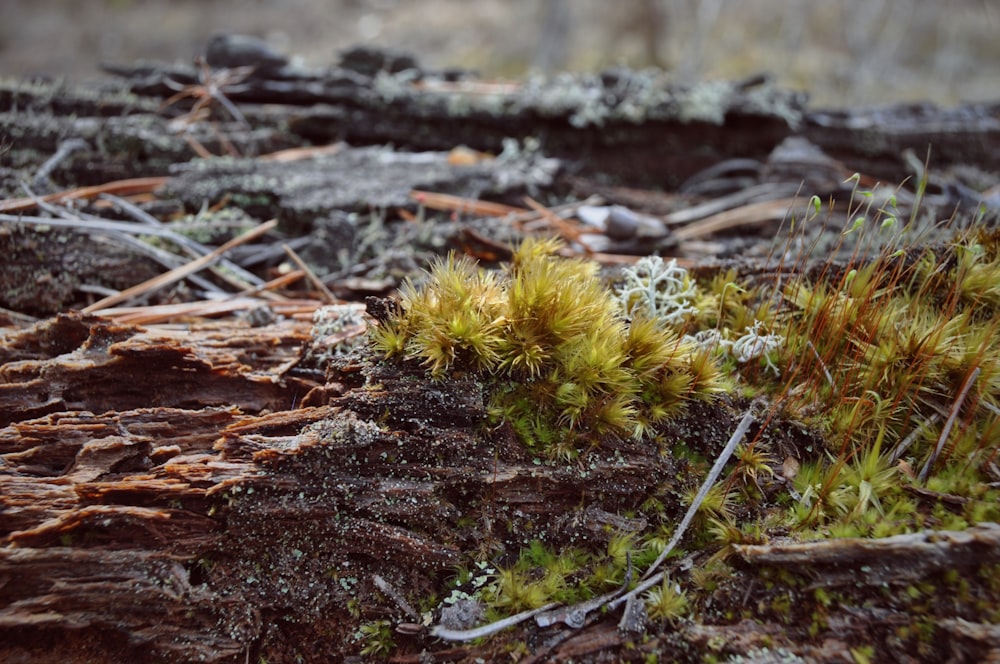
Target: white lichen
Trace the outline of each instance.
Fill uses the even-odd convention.
[[[717,352],[721,355],[731,357],[741,364],[760,358],[764,360],[766,367],[774,372],[775,376],[779,376],[780,372],[777,366],[773,363],[772,356],[785,343],[785,338],[779,334],[763,333],[763,321],[755,320],[753,326],[747,326],[743,335],[734,340],[726,338],[729,330],[723,332],[717,329],[702,330],[693,335],[686,335],[686,339],[690,340],[701,348]]]
[[[686,317],[698,314],[698,310],[694,303],[698,295],[696,284],[685,268],[678,266],[675,259],[664,261],[660,256],[649,256],[639,260],[633,267],[624,268],[622,272],[624,283],[616,287],[616,293],[627,316],[643,315],[661,320],[672,326],[678,326],[684,323]]]

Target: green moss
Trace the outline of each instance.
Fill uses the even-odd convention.
[[[409,363],[436,381],[473,371],[486,390],[491,418],[505,423],[528,448],[550,457],[570,458],[615,436],[657,441],[693,477],[714,461],[681,424],[667,426],[695,399],[709,399],[721,393],[759,395],[773,404],[755,437],[737,450],[735,468],[708,493],[684,546],[709,550],[704,565],[657,587],[644,598],[651,615],[665,620],[718,606],[717,618],[757,618],[768,614],[822,638],[835,611],[870,600],[847,589],[842,595],[820,587],[805,591],[811,571],[729,568],[725,556],[733,544],[762,544],[775,535],[803,539],[885,537],[927,529],[960,530],[978,522],[1000,520],[1000,491],[993,486],[1000,424],[1000,233],[963,234],[946,247],[916,250],[902,245],[895,218],[872,231],[867,220],[847,229],[842,239],[877,249],[871,259],[858,249],[846,263],[796,271],[769,284],[743,283],[733,271],[699,284],[674,264],[650,259],[611,291],[603,286],[592,264],[553,256],[554,244],[529,241],[517,250],[512,265],[502,273],[486,273],[466,259],[448,258],[433,266],[424,285],[407,284],[401,292],[401,310],[375,330],[375,346],[388,360]],[[639,504],[650,530],[612,536],[607,551],[557,553],[539,541],[527,546],[514,563],[495,572],[481,595],[495,615],[556,601],[570,603],[609,591],[623,584],[629,563],[641,570],[662,550],[673,525],[665,517],[684,504],[686,482],[666,480]],[[871,602],[902,602],[919,616],[940,613],[940,588],[916,583],[912,588],[892,587]],[[996,593],[959,577],[943,579],[972,615],[988,614]],[[744,596],[747,582],[760,596],[742,614],[724,603],[731,596]],[[915,643],[926,637],[920,621],[904,638]],[[871,232],[892,234],[889,238],[864,239]],[[854,653],[861,659],[873,656],[863,646]]]
[[[374,333],[374,346],[386,356],[418,361],[435,380],[458,371],[474,371],[489,379],[489,411],[494,420],[508,422],[523,443],[553,457],[571,458],[606,435],[647,437],[653,428],[679,412],[689,399],[708,399],[725,389],[717,368],[708,353],[685,341],[673,331],[640,314],[627,322],[619,300],[598,280],[596,263],[555,258],[553,242],[527,241],[517,250],[509,270],[501,275],[480,270],[469,260],[452,256],[435,264],[422,287],[408,282],[401,290],[401,313],[382,323]]]
[[[643,595],[649,617],[654,620],[662,620],[673,621],[686,615],[689,608],[688,598],[684,590],[675,582],[665,576],[660,585],[653,587]]]
[[[381,619],[362,623],[355,635],[355,640],[362,643],[360,654],[380,658],[386,657],[395,647],[392,625],[388,620]]]

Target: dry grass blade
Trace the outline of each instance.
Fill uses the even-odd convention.
[[[282,247],[285,252],[306,276],[316,289],[320,292],[324,299],[329,304],[333,304],[339,302],[336,297],[319,278],[313,271],[288,244],[283,243]]]
[[[132,307],[121,307],[97,310],[90,313],[114,319],[123,323],[146,325],[165,323],[181,317],[190,318],[196,317],[207,318],[242,312],[261,306],[268,306],[277,313],[295,316],[304,312],[310,314],[323,303],[313,300],[293,300],[269,291],[286,286],[304,277],[306,273],[298,269],[275,279],[220,300],[212,300],[170,304]]]
[[[236,313],[247,310],[265,303],[257,298],[239,298],[219,301],[198,301],[172,304],[135,307],[127,307],[98,310],[90,313],[114,319],[119,322],[140,325],[148,325],[164,323],[183,317],[192,317],[207,318]]]
[[[466,213],[486,217],[501,217],[512,214],[516,214],[526,212],[522,208],[446,194],[417,190],[412,190],[409,197],[428,209]]]
[[[270,291],[287,286],[306,276],[306,272],[302,270],[294,270],[269,281],[242,291],[232,296],[232,298],[250,296],[258,294],[269,299],[275,299],[280,300],[287,299],[277,294],[269,292]]]
[[[111,307],[143,294],[158,290],[204,268],[212,263],[232,248],[253,240],[271,230],[277,226],[277,219],[272,219],[227,242],[209,254],[170,271],[94,303],[83,309],[83,313],[92,313],[98,310]]]
[[[212,271],[221,280],[238,289],[250,288],[261,284],[261,279],[234,263],[223,258],[219,263],[229,271],[217,270]],[[139,223],[150,227],[161,228],[165,227],[163,223],[130,201],[111,194],[100,194],[100,200],[110,202],[129,215]],[[175,233],[167,237],[177,243],[193,258],[198,258],[211,252],[212,249],[179,233]]]
[[[60,202],[76,198],[91,199],[103,193],[116,194],[120,196],[126,196],[143,193],[149,193],[166,183],[169,178],[165,176],[128,179],[115,181],[99,185],[72,189],[54,193],[34,199],[30,197],[0,201],[0,212],[10,212],[21,211],[36,208],[38,199],[44,202]]]
[[[788,198],[751,204],[717,213],[710,216],[677,229],[673,233],[676,238],[681,241],[699,238],[736,227],[782,220],[791,208],[802,204],[801,200],[793,198]]]

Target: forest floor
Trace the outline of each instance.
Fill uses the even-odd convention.
[[[400,55],[361,50],[341,66],[203,71],[189,63],[125,64],[98,84],[21,78],[0,81],[0,251],[8,258],[0,286],[0,652],[4,660],[295,661],[384,658],[394,661],[981,661],[999,655],[1000,473],[995,462],[1000,406],[1000,240],[1000,130],[996,103],[817,111],[800,95],[760,78],[680,85],[654,71],[504,82],[414,66]],[[511,307],[512,249],[523,237],[561,237],[561,258],[537,258],[543,266],[571,265],[569,280],[542,280],[551,307],[569,307],[570,337],[544,341],[538,368],[505,369],[490,358],[511,339],[488,337],[481,358],[426,331],[437,299],[396,301],[398,287],[451,249],[497,271],[489,307]],[[688,308],[652,346],[656,370],[636,368],[643,352],[600,345],[628,337],[642,316],[606,312],[610,294],[649,253],[668,257],[661,296]],[[446,338],[466,336],[463,316],[482,302],[439,287]],[[476,324],[505,334],[545,315],[499,308]],[[405,335],[374,349],[366,339],[373,325]],[[711,356],[680,334],[718,333]],[[444,279],[460,292],[489,278]],[[582,407],[572,395],[590,380]]]

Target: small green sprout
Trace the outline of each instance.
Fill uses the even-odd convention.
[[[652,588],[643,595],[649,617],[655,620],[661,620],[672,621],[684,616],[688,609],[688,599],[686,594],[677,583],[665,576],[661,584]]]
[[[383,619],[362,623],[355,635],[355,640],[364,642],[360,654],[377,657],[383,657],[389,654],[395,646],[392,628],[389,621]]]

